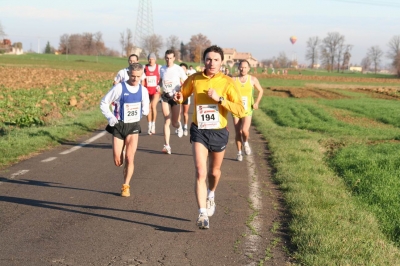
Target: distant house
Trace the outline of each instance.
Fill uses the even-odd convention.
[[[236,64],[241,60],[247,60],[250,64],[251,67],[256,67],[260,66],[258,60],[254,58],[251,54],[252,53],[240,53],[235,50],[237,49],[231,48],[225,48],[223,49],[224,55],[224,59],[222,63],[223,65],[227,65],[231,67]]]
[[[362,67],[358,66],[353,66],[349,67],[349,70],[353,72],[362,72],[363,71]]]

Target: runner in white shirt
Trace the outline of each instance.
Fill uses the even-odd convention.
[[[187,71],[187,75],[189,76],[197,72],[195,69],[194,70],[192,65],[190,65],[188,70]]]
[[[183,131],[182,126],[180,122],[180,115],[181,105],[176,103],[173,99],[173,96],[175,92],[180,90],[181,84],[185,81],[187,77],[182,68],[175,63],[174,65],[175,55],[173,50],[166,50],[165,55],[166,65],[161,67],[160,74],[160,82],[159,84],[162,90],[161,96],[162,102],[162,109],[165,120],[164,129],[164,135],[165,143],[163,149],[163,153],[171,154],[171,148],[169,144],[170,136],[170,130],[171,118],[173,122],[172,126],[178,129],[177,133],[179,138],[183,136]]]
[[[113,85],[115,85],[121,82],[126,81],[129,79],[128,71],[129,66],[133,64],[133,63],[137,63],[139,62],[139,58],[136,54],[132,54],[128,57],[128,61],[129,65],[127,68],[122,69],[119,71],[114,79]],[[145,77],[145,75],[143,72],[140,83]]]
[[[115,165],[119,167],[123,165],[125,160],[124,170],[123,172],[124,178],[124,182],[121,189],[121,196],[126,197],[130,197],[130,181],[134,171],[134,158],[138,143],[139,133],[141,132],[140,121],[142,115],[148,115],[149,109],[149,98],[147,89],[139,83],[143,72],[143,66],[138,63],[134,63],[128,67],[128,73],[129,77],[128,81],[116,84],[102,99],[100,104],[100,108],[103,114],[108,119],[108,124],[106,130],[113,135],[112,145],[113,147],[113,156]],[[109,106],[113,103],[116,105],[112,112]],[[126,152],[124,154],[124,148],[126,148]]]

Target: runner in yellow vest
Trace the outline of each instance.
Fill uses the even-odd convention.
[[[263,90],[257,78],[248,74],[250,68],[250,64],[247,60],[243,60],[239,62],[238,70],[239,68],[239,76],[234,78],[237,88],[239,89],[242,96],[242,101],[245,111],[245,116],[239,117],[233,114],[233,118],[236,136],[235,137],[236,144],[238,151],[237,157],[237,161],[243,161],[242,146],[244,146],[244,150],[247,156],[251,154],[251,149],[248,142],[249,136],[249,131],[251,123],[252,117],[253,109],[258,109],[258,106],[263,94]],[[254,91],[254,86],[258,91],[258,95],[255,103],[253,95]]]

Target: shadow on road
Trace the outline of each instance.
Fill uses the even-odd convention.
[[[0,201],[5,202],[19,204],[34,207],[44,208],[75,213],[108,219],[138,224],[152,227],[156,230],[164,231],[169,232],[190,233],[195,231],[184,230],[182,229],[163,226],[147,223],[135,221],[108,215],[92,213],[84,211],[72,209],[73,208],[78,208],[94,210],[102,210],[124,212],[131,212],[131,213],[147,215],[176,220],[190,222],[190,220],[176,217],[163,215],[140,211],[119,209],[102,207],[97,206],[79,205],[64,203],[46,201],[30,199],[4,196],[0,196]]]

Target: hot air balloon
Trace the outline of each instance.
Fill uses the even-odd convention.
[[[293,44],[295,44],[296,40],[297,42],[297,37],[295,36],[291,36],[290,38],[290,42]]]

